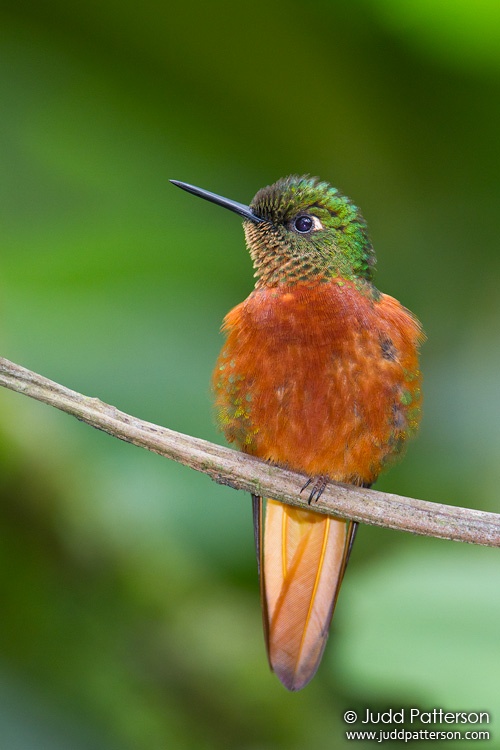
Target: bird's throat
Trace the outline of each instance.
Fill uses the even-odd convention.
[[[286,256],[283,251],[283,246],[278,234],[271,231],[267,226],[265,231],[250,222],[245,222],[244,226],[247,245],[254,265],[256,281],[256,287],[294,286],[299,283],[318,284],[330,280],[326,267],[313,263],[309,257],[299,252],[294,252],[293,248],[287,248]]]

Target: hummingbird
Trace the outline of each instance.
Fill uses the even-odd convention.
[[[212,383],[218,422],[228,441],[246,453],[305,475],[310,511],[267,500],[252,495],[254,525],[266,646],[270,666],[287,690],[300,691],[317,672],[327,640],[329,628],[357,528],[356,522],[314,512],[314,503],[330,480],[368,488],[394,459],[401,456],[420,422],[421,382],[418,354],[424,336],[418,319],[393,297],[381,293],[373,284],[375,256],[366,223],[358,207],[339,190],[316,177],[291,175],[259,190],[248,206],[189,184],[172,180],[179,188],[240,214],[256,278],[254,291],[225,317],[222,328],[226,339],[215,367]]]

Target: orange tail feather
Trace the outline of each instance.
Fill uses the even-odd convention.
[[[261,559],[260,572],[266,637],[270,666],[288,690],[300,690],[312,679],[319,665],[328,635],[328,631],[351,545],[355,524],[314,513],[293,508],[274,501],[267,501],[263,548],[260,552]]]

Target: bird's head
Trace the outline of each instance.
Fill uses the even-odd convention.
[[[257,285],[276,286],[281,284],[290,285],[304,281],[325,280],[337,277],[345,279],[371,281],[375,259],[366,224],[359,209],[337,189],[315,177],[292,175],[258,191],[249,206],[234,202],[190,185],[173,181],[180,187],[238,213],[244,218],[244,228],[257,279]]]

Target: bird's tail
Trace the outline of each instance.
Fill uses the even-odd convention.
[[[287,689],[296,691],[304,687],[313,677],[319,665],[326,642],[330,623],[347,562],[356,527],[354,523],[294,508],[275,501],[267,501],[262,544],[262,500],[254,496],[254,523],[259,569],[265,635],[270,666]]]

